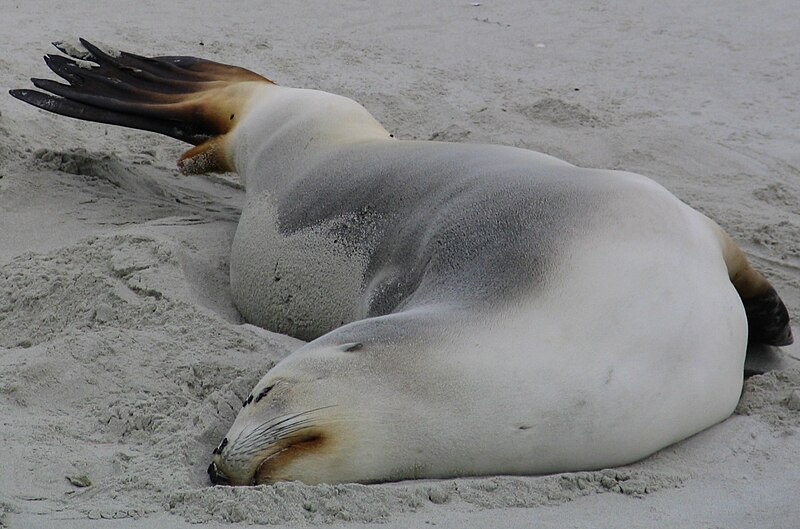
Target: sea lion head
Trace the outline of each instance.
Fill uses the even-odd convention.
[[[365,483],[453,475],[471,471],[465,467],[453,468],[452,462],[461,456],[465,445],[461,430],[473,422],[465,419],[473,400],[465,397],[475,391],[453,380],[454,367],[441,356],[443,343],[426,332],[427,325],[444,316],[435,308],[425,308],[352,322],[307,344],[278,363],[260,380],[244,400],[242,408],[226,436],[215,450],[208,471],[215,484],[254,485],[297,480],[308,484],[354,482]],[[447,340],[455,343],[457,336]]]
[[[300,480],[308,482],[325,482],[326,467],[333,465],[336,458],[336,447],[342,443],[340,436],[344,433],[336,426],[335,411],[336,405],[309,406],[298,401],[309,401],[299,396],[309,394],[308,383],[290,379],[271,378],[258,384],[245,401],[244,407],[226,436],[214,452],[208,472],[213,484],[255,485],[285,480]]]
[[[226,436],[215,450],[208,471],[212,483],[226,485],[255,485],[297,480],[306,483],[368,482],[387,478],[398,471],[390,467],[404,458],[395,448],[399,445],[390,440],[401,435],[390,416],[396,408],[389,393],[376,388],[380,382],[369,379],[374,373],[370,362],[361,355],[362,343],[320,345],[315,343],[309,345],[287,357],[263,377],[243,402],[243,406]]]

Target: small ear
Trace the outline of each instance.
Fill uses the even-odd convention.
[[[340,349],[344,352],[352,352],[357,351],[363,348],[363,344],[359,342],[351,342],[353,343],[348,343],[340,345]]]

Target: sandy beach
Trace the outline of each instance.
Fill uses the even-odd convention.
[[[3,0],[0,41],[0,344],[0,528],[246,527],[255,524],[346,527],[798,528],[800,519],[800,345],[777,352],[770,372],[748,379],[737,412],[726,421],[638,463],[620,468],[545,476],[433,480],[375,485],[305,485],[293,483],[243,488],[211,487],[206,472],[212,450],[224,435],[250,389],[268,369],[303,342],[246,324],[232,303],[228,282],[229,251],[245,192],[234,175],[183,176],[174,165],[186,145],[154,134],[62,118],[23,104],[7,94],[8,89],[30,87],[29,77],[51,77],[41,58],[54,40],[83,37],[143,55],[189,55],[247,67],[283,85],[321,89],[358,100],[398,138],[513,145],[551,154],[580,166],[628,170],[649,176],[725,228],[782,295],[800,337],[800,91],[800,19],[795,1],[773,0],[757,4],[720,2],[541,2],[271,2],[60,2]]]

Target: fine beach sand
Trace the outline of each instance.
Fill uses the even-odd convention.
[[[186,145],[153,134],[60,118],[9,97],[7,89],[29,87],[28,77],[51,77],[40,56],[56,51],[48,43],[80,36],[145,55],[192,55],[244,66],[285,85],[322,89],[357,99],[398,138],[508,144],[542,151],[582,166],[629,170],[650,176],[727,229],[782,294],[800,338],[800,99],[800,20],[794,0],[755,3],[704,2],[492,2],[209,2],[53,2],[5,0],[0,41],[0,311],[0,527],[26,528],[239,527],[261,524],[351,527],[657,527],[797,528],[800,521],[800,346],[787,347],[774,364],[783,368],[748,380],[737,413],[725,422],[634,465],[607,470],[536,477],[496,477],[371,485],[307,486],[295,483],[249,488],[210,487],[205,472],[213,449],[228,429],[249,389],[269,368],[303,342],[245,324],[231,302],[227,279],[228,253],[244,194],[234,176],[190,177],[179,175],[174,163]],[[71,484],[85,475],[92,486]]]

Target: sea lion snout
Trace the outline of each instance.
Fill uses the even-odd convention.
[[[220,471],[216,463],[217,462],[212,461],[208,467],[207,472],[211,481],[215,485],[230,485],[230,481],[225,474]]]

